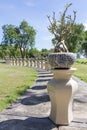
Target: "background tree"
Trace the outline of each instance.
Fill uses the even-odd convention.
[[[6,24],[8,25],[4,25],[2,26],[3,34],[2,44],[9,45],[14,45],[16,36],[16,34],[15,29],[14,31],[15,26],[10,24],[11,25]]]
[[[41,55],[40,51],[35,48],[31,48],[28,53],[28,55],[31,59],[31,57],[34,58],[40,58],[41,56]]]
[[[72,52],[77,52],[81,50],[82,43],[83,39],[84,25],[82,24],[74,24],[74,34],[72,34],[72,35],[69,39],[69,41],[68,39],[66,44],[67,46],[69,51]],[[67,45],[67,43],[68,43],[68,44]]]
[[[4,45],[0,45],[0,58],[5,58],[7,55],[6,46]]]
[[[83,36],[82,49],[82,51],[83,49],[87,58],[87,31],[84,31]]]
[[[41,51],[41,57],[48,57],[49,51],[45,48],[44,47]]]
[[[36,33],[33,27],[29,26],[27,22],[23,20],[19,26],[17,27],[13,25],[3,25],[2,30],[3,28],[3,39],[2,44],[10,46],[9,47],[9,48],[11,56],[14,56],[13,52],[19,50],[20,50],[20,53],[22,58],[27,57],[28,48],[29,49],[31,49],[34,45],[35,41],[35,37]]]
[[[33,27],[29,26],[27,22],[26,21],[22,21],[20,25],[19,24],[19,28],[15,28],[18,35],[16,42],[16,47],[17,45],[20,49],[21,54],[22,58],[27,57],[26,53],[27,54],[26,52],[29,51],[27,50],[33,48],[34,46],[35,41],[35,37],[36,33]]]

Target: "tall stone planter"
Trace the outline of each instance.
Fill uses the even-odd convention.
[[[51,66],[53,74],[54,74],[54,78],[50,81],[48,83],[47,87],[51,102],[51,109],[50,116],[49,116],[52,121],[56,124],[61,125],[67,125],[73,120],[73,116],[72,107],[73,97],[75,94],[78,88],[78,84],[72,79],[72,75],[75,70],[76,72],[76,68],[71,68],[71,67],[74,62],[75,58],[73,53],[53,53],[51,54],[50,54],[48,58],[49,58],[49,62]]]

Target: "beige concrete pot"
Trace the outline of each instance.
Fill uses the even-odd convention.
[[[52,69],[53,75],[54,73],[54,78],[48,82],[48,83],[47,87],[51,102],[51,111],[50,116],[49,116],[52,121],[56,124],[61,125],[67,125],[73,120],[73,116],[72,107],[73,97],[75,94],[78,88],[78,86],[77,82],[72,79],[71,77],[74,71],[76,71],[76,69],[75,68],[63,69],[65,68],[60,69],[58,68],[56,69]]]

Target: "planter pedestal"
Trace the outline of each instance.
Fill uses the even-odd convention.
[[[55,124],[62,125],[68,125],[73,119],[72,107],[73,97],[76,92],[78,88],[78,86],[77,82],[73,80],[71,76],[72,76],[72,73],[77,69],[73,68],[69,68],[71,69],[54,69],[52,70],[54,75],[54,78],[48,82],[48,83],[47,87],[51,102],[51,112],[49,117]]]

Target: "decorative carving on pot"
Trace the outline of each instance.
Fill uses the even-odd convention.
[[[74,63],[75,59],[75,57],[74,53],[69,53],[71,52],[66,53],[62,52],[64,53],[53,53],[49,54],[48,58],[49,60],[49,62],[52,68],[66,68],[66,69],[71,67]]]

